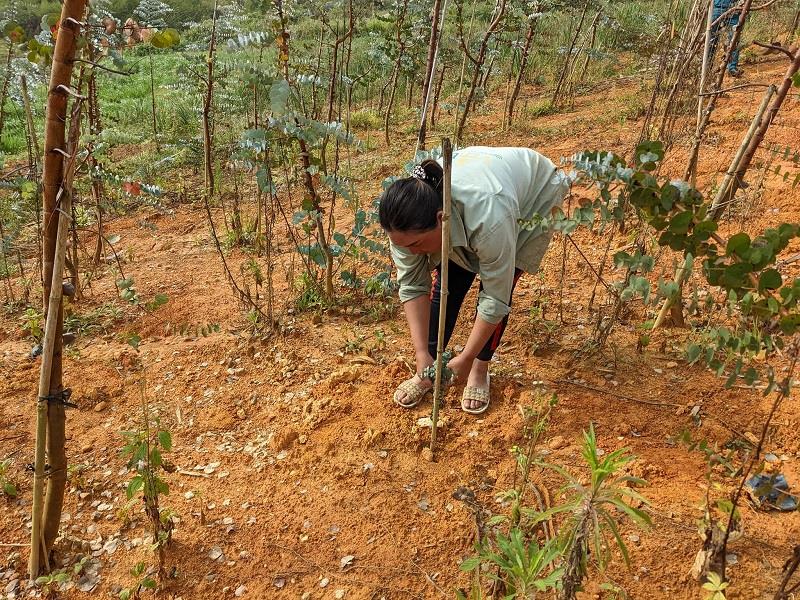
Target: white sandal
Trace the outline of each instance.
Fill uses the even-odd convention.
[[[466,386],[463,391],[461,403],[461,407],[463,411],[469,414],[478,415],[483,413],[488,409],[491,397],[490,391],[490,387],[485,389],[470,386]],[[480,404],[478,408],[470,408],[467,403],[468,401],[479,402]],[[491,378],[487,372],[487,384],[491,386]]]
[[[393,398],[394,403],[403,408],[409,409],[418,405],[426,395],[432,391],[432,387],[425,387],[415,381],[416,375],[414,377],[401,383],[398,387]],[[405,394],[404,401],[398,400],[398,392],[402,392]]]

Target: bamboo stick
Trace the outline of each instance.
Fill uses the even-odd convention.
[[[442,380],[445,325],[448,291],[448,272],[450,248],[451,183],[452,161],[452,146],[449,138],[443,138],[442,142],[443,162],[443,187],[442,191],[443,201],[442,234],[440,278],[439,318],[437,340],[437,352],[436,361],[430,450],[433,455],[435,451],[438,415],[442,394]]]
[[[737,173],[741,160],[762,120],[772,97],[777,91],[776,85],[770,85],[764,95],[762,102],[751,123],[751,125],[727,171],[723,180],[713,201],[709,212],[713,218],[717,218],[721,212],[722,204],[728,194],[733,177]]]
[[[40,400],[50,395],[51,370],[56,336],[60,334],[60,312],[63,289],[62,283],[71,210],[71,194],[67,192],[61,195],[62,205],[58,212],[58,225],[55,254],[42,350],[42,359],[38,391],[36,441],[33,494],[31,541],[31,552],[29,560],[29,576],[32,581],[39,575],[41,560],[47,553],[42,544],[42,515],[45,474],[45,446],[47,430],[48,401]]]

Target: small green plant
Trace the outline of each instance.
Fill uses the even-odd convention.
[[[42,597],[49,600],[57,597],[57,591],[59,587],[69,582],[71,578],[66,569],[61,569],[39,577],[35,581],[36,585],[40,587],[42,591]]]
[[[102,334],[108,332],[114,323],[124,315],[119,306],[111,303],[106,303],[94,309],[83,313],[72,312],[65,307],[64,330],[81,335]]]
[[[164,550],[171,540],[173,526],[172,511],[160,508],[160,496],[169,494],[169,488],[166,482],[160,477],[160,473],[165,470],[162,458],[162,452],[169,452],[172,448],[172,439],[169,431],[160,427],[158,419],[151,417],[146,395],[142,384],[142,427],[138,430],[121,432],[126,442],[121,452],[123,456],[128,456],[128,468],[133,470],[135,474],[126,488],[126,495],[129,500],[133,499],[137,494],[141,494],[145,512],[150,522],[153,542],[153,549],[157,551],[159,563],[159,577],[163,578],[165,574],[165,557]]]
[[[315,281],[313,277],[307,272],[303,272],[295,286],[298,296],[295,302],[296,310],[300,312],[319,307],[324,306],[324,299],[321,291],[319,282]]]
[[[44,317],[42,312],[36,309],[29,307],[24,312],[22,316],[22,327],[33,340],[34,342],[38,343],[42,340],[44,333]]]
[[[133,586],[121,590],[118,595],[121,600],[139,600],[142,589],[155,590],[157,586],[156,582],[146,571],[145,563],[141,560],[129,571],[134,580]]]
[[[617,545],[626,564],[630,563],[628,551],[619,531],[616,519],[617,515],[623,515],[639,526],[650,525],[650,517],[642,507],[649,503],[634,487],[646,484],[644,480],[623,474],[625,468],[635,457],[627,453],[627,449],[623,448],[602,456],[598,451],[595,429],[591,426],[583,435],[582,455],[589,468],[589,482],[585,484],[560,467],[544,463],[541,465],[560,473],[567,481],[565,492],[571,493],[567,503],[540,514],[540,519],[559,513],[566,513],[570,515],[566,523],[561,525],[560,531],[565,557],[565,566],[562,579],[562,598],[572,600],[581,589],[591,559],[602,572],[610,560],[612,546]],[[614,542],[608,540],[610,534]]]
[[[713,572],[708,574],[707,581],[702,585],[702,589],[710,593],[706,596],[706,600],[726,600],[725,590],[729,587],[729,582],[724,582],[718,574]]]
[[[345,342],[341,348],[341,354],[361,354],[364,350],[366,338],[363,334],[359,334],[354,337],[349,337]]]
[[[0,493],[8,498],[16,498],[18,494],[18,491],[14,483],[10,481],[7,474],[11,463],[9,459],[0,461]]]
[[[139,297],[134,285],[133,277],[128,277],[118,280],[116,283],[121,298],[132,304],[139,304]]]
[[[496,550],[490,549],[490,543],[486,542],[478,547],[478,555],[461,562],[460,570],[468,572],[481,570],[481,564],[487,564],[490,569],[486,574],[490,579],[501,584],[505,591],[504,600],[511,600],[533,598],[537,592],[543,592],[549,589],[555,589],[562,575],[563,567],[553,568],[554,561],[559,557],[561,550],[556,540],[550,540],[540,546],[535,538],[528,538],[519,527],[513,527],[507,537],[501,533],[497,534],[491,544]],[[459,598],[467,598],[462,593]],[[474,591],[472,597],[480,592]],[[492,571],[493,566],[497,571]]]
[[[48,574],[37,578],[34,583],[42,589],[42,597],[48,599],[55,599],[58,595],[58,591],[74,577],[79,576],[91,558],[86,555],[73,565],[71,569],[66,568],[55,570]]]

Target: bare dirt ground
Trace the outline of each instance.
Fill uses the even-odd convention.
[[[175,571],[162,596],[187,599],[248,598],[449,598],[469,581],[457,565],[472,552],[476,525],[471,509],[451,496],[458,486],[468,486],[489,511],[503,512],[494,497],[511,486],[515,465],[509,449],[523,440],[521,406],[536,401],[535,381],[559,397],[543,442],[549,460],[580,474],[579,435],[592,422],[605,452],[626,446],[638,457],[630,470],[650,483],[642,492],[652,503],[653,527],[647,530],[622,527],[631,553],[631,569],[616,559],[606,574],[593,573],[584,598],[603,598],[597,584],[611,579],[633,598],[698,598],[702,592],[688,574],[701,543],[696,527],[707,492],[705,459],[672,439],[684,430],[720,446],[736,435],[758,435],[770,401],[755,391],[724,388],[724,381],[681,359],[687,330],[663,329],[643,354],[635,349],[645,311],[640,305],[617,326],[606,351],[575,360],[595,323],[586,308],[595,278],[571,246],[563,288],[563,319],[548,341],[540,324],[528,315],[535,300],[545,306],[545,317],[558,321],[563,244],[557,237],[539,275],[522,278],[509,329],[493,368],[492,406],[481,419],[458,410],[458,390],[449,391],[437,461],[426,461],[422,452],[430,434],[416,422],[429,413],[430,402],[408,412],[391,404],[392,391],[407,374],[411,348],[400,312],[381,314],[376,301],[356,300],[333,311],[286,316],[283,335],[252,337],[224,278],[200,206],[176,205],[165,213],[148,208],[109,223],[129,261],[124,265],[143,299],[165,292],[170,301],[155,312],[126,308],[107,333],[79,338],[65,360],[65,379],[80,409],[69,411],[67,453],[71,464],[86,467],[70,474],[62,530],[68,537],[84,541],[97,562],[85,588],[97,583],[89,594],[73,589],[63,598],[112,597],[131,581],[128,571],[137,561],[156,562],[145,541],[146,525],[137,505],[126,511],[125,487],[130,477],[120,456],[121,431],[138,426],[142,388],[175,442],[167,457],[178,469],[166,477],[172,491],[162,502],[180,515],[166,562]],[[629,153],[638,134],[639,122],[620,118],[637,85],[621,84],[578,98],[575,109],[499,132],[500,106],[489,105],[473,122],[471,143],[532,146],[557,160],[581,149],[606,148]],[[16,318],[4,318],[0,333],[0,458],[12,458],[10,477],[21,489],[18,500],[0,500],[0,544],[23,544],[28,540],[32,477],[24,466],[32,461],[35,393],[38,369]],[[800,532],[800,515],[760,512],[742,505],[743,536],[731,545],[730,598],[768,598],[776,588],[781,568]],[[701,156],[700,185],[720,179],[761,96],[757,89],[723,98]],[[800,191],[769,175],[761,192],[725,227],[757,232],[775,222],[800,220]],[[798,399],[785,401],[767,443],[791,485],[800,486]],[[3,546],[0,581],[9,598],[24,596],[27,549]],[[377,193],[379,180],[405,162],[405,152],[380,148],[361,157],[374,167],[361,183],[363,199]],[[800,112],[796,94],[787,101],[769,136],[769,144],[797,146]],[[81,310],[119,301],[110,273],[96,281]],[[591,263],[599,264],[606,238],[582,230],[574,238]],[[749,65],[748,81],[776,81],[785,70],[782,62]],[[141,335],[141,371],[131,368],[133,351],[119,335],[133,330]],[[535,483],[558,503],[561,480],[538,472]],[[683,140],[665,167],[679,174],[688,140]],[[193,333],[199,325],[217,323],[221,329],[206,336]],[[455,343],[463,340],[470,314],[465,314]],[[281,302],[289,301],[285,279],[278,282]],[[709,492],[714,499],[728,494],[728,484]],[[798,262],[783,271],[797,277]],[[624,246],[629,240],[621,235],[612,247]],[[608,301],[601,287],[598,302]]]

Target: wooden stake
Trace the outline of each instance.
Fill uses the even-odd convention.
[[[430,448],[432,455],[435,451],[439,407],[442,395],[442,380],[445,325],[448,291],[448,269],[450,249],[451,182],[452,162],[452,146],[449,138],[443,138],[442,142],[443,162],[443,187],[442,191],[443,201],[442,234],[440,277],[439,316],[437,342],[437,353],[435,367],[434,396],[433,400],[431,438]]]
[[[43,544],[42,535],[42,515],[45,475],[45,445],[47,434],[48,400],[44,400],[50,393],[51,372],[56,336],[61,334],[60,319],[63,288],[62,283],[71,210],[71,194],[67,192],[62,194],[62,205],[57,214],[59,218],[56,243],[56,248],[44,335],[42,346],[42,358],[38,391],[36,441],[34,473],[31,542],[31,552],[29,560],[29,576],[32,581],[39,575],[42,558],[46,558],[46,549]]]
[[[778,91],[776,85],[770,85],[764,95],[762,102],[751,123],[751,125],[740,146],[719,188],[716,196],[713,201],[709,212],[714,219],[718,218],[722,212],[723,204],[728,196],[732,181],[738,170],[741,161],[763,118],[772,97]]]

